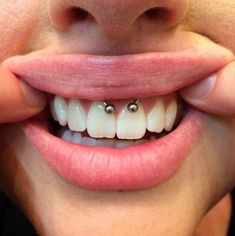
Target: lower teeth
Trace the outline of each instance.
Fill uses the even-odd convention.
[[[111,127],[106,127],[107,120],[109,115],[102,110],[94,114],[94,110],[93,107],[95,103],[93,102],[91,107],[88,111],[88,117],[91,117],[91,113],[93,114],[93,123],[86,117],[87,121],[82,121],[77,117],[73,117],[77,122],[73,122],[76,126],[78,122],[82,123],[84,122],[87,124],[81,129],[73,128],[73,126],[68,118],[70,114],[66,109],[65,123],[60,123],[56,117],[60,117],[63,112],[61,111],[63,105],[57,106],[58,110],[56,115],[52,113],[57,110],[51,106],[51,111],[54,119],[50,119],[50,124],[49,128],[51,133],[68,142],[88,146],[122,148],[144,144],[144,143],[163,137],[176,128],[184,113],[180,103],[175,105],[176,101],[176,97],[170,98],[170,102],[165,110],[161,110],[161,106],[156,102],[152,110],[145,115],[145,118],[141,119],[137,116],[133,118],[128,120],[128,117],[123,118],[122,121],[125,121],[121,128],[125,131],[123,135],[120,128],[120,118],[123,113],[122,109],[118,116],[115,116],[116,132],[114,135],[107,135],[110,133],[105,130]],[[146,125],[145,136],[143,128],[141,131],[141,135],[136,136],[135,133],[140,129],[139,124],[143,124],[143,122],[147,122]],[[105,121],[97,119],[101,117],[99,112],[105,113],[107,117],[106,117]],[[61,98],[67,107],[73,100],[68,100]],[[159,123],[157,127],[154,126],[156,119]],[[162,101],[161,98],[156,98],[157,102]],[[170,110],[170,107],[174,107],[174,112]],[[164,119],[158,118],[163,115]],[[155,111],[158,108],[161,112]],[[175,111],[175,106],[177,106],[177,111]],[[99,129],[99,125],[101,125],[101,129]],[[154,110],[153,117],[151,116]],[[83,132],[78,132],[79,129]],[[125,113],[126,106],[124,106]],[[158,126],[162,128],[157,129]],[[131,130],[128,129],[132,126]],[[151,120],[147,120],[148,117]],[[55,105],[55,100],[53,104]],[[134,122],[132,122],[134,118]]]
[[[135,140],[129,140],[109,139],[97,139],[85,136],[81,136],[83,135],[79,132],[74,132],[68,129],[69,128],[62,127],[56,135],[66,141],[76,144],[84,145],[89,146],[95,146],[119,148],[123,148],[133,146],[140,145],[150,141],[155,140],[158,138],[153,135],[148,139]],[[161,136],[164,136],[166,134],[161,134]]]

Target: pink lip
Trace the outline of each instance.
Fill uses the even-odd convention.
[[[108,99],[139,98],[167,94],[174,92],[200,79],[204,78],[219,69],[232,60],[232,56],[227,52],[220,49],[215,52],[215,50],[204,50],[185,51],[172,53],[147,53],[125,56],[101,56],[74,54],[70,55],[40,55],[22,56],[11,58],[2,64],[9,69],[20,77],[20,78],[39,90],[69,98],[76,98],[92,100]]]
[[[205,77],[218,70],[232,60],[232,55],[222,49],[214,50],[204,48],[203,50],[195,50],[173,53],[150,53],[126,56],[97,56],[76,54],[72,55],[30,55],[11,58],[3,63],[7,68],[34,87],[49,93],[71,98],[76,97],[82,99],[94,100],[105,99],[138,98],[162,95],[174,92],[185,86]],[[193,148],[195,143],[199,140],[203,126],[205,115],[191,108],[176,130],[162,138],[142,145],[121,149],[83,146],[66,142],[50,134],[46,128],[45,122],[37,121],[36,118],[24,123],[23,128],[26,135],[50,166],[68,181],[78,186],[95,189],[107,189],[111,190],[122,189],[137,189],[150,187],[162,183],[172,176],[178,170]]]
[[[173,175],[179,168],[199,138],[204,123],[205,115],[192,109],[188,113],[177,129],[164,137],[154,141],[137,146],[122,149],[95,147],[90,147],[69,143],[52,135],[47,131],[46,124],[35,120],[24,123],[23,128],[27,137],[46,160],[52,168],[56,170],[60,175],[73,184],[87,188],[102,190],[133,189],[138,189],[151,187],[163,182]]]

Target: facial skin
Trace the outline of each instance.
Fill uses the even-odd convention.
[[[155,188],[137,191],[94,191],[76,187],[67,182],[55,173],[28,142],[18,124],[0,125],[0,148],[1,152],[0,159],[1,187],[23,210],[33,223],[40,235],[45,236],[69,235],[112,236],[122,235],[129,236],[139,235],[144,236],[166,235],[177,236],[187,236],[192,235],[201,219],[210,208],[235,185],[235,123],[233,119],[208,114],[200,141],[196,145],[179,171],[166,182]],[[0,36],[1,40],[0,49],[0,58],[1,62],[14,55],[25,54],[39,50],[59,50],[69,53],[88,53],[106,55],[114,55],[156,51],[178,51],[194,47],[198,42],[209,46],[214,43],[220,45],[235,54],[235,0],[169,0],[165,1],[119,0],[112,1],[106,0],[93,1],[89,0],[22,0],[14,1],[0,0]],[[140,15],[150,8],[160,6],[170,8],[173,13],[167,21],[162,15],[150,20]],[[76,17],[72,17],[66,9],[72,6],[77,6],[85,9],[95,18],[86,22],[79,21]]]

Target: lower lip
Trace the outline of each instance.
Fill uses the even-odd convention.
[[[140,145],[121,149],[102,147],[92,147],[69,143],[49,133],[46,127],[45,123],[34,120],[28,121],[23,124],[23,129],[28,139],[48,163],[51,168],[56,170],[60,175],[70,182],[77,186],[93,189],[102,190],[114,190],[139,189],[153,187],[164,182],[175,174],[190,153],[200,137],[206,115],[196,110],[190,109],[178,127],[171,133],[157,140]]]

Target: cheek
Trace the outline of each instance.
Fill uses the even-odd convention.
[[[37,166],[36,155],[25,138],[23,133],[20,128],[16,125],[12,124],[13,125],[0,125],[0,154],[0,189],[4,192],[8,194],[13,200],[18,201],[20,196],[28,200],[32,197],[29,196],[34,193],[33,192],[31,181],[32,177],[29,176],[28,173],[32,168],[31,164],[29,160],[34,160],[34,165]]]
[[[209,170],[209,175],[214,176],[213,180],[211,184],[215,188],[211,187],[213,191],[218,191],[219,188],[224,193],[230,191],[235,185],[235,174],[234,170],[235,162],[235,144],[234,146],[235,140],[235,119],[222,118],[214,116],[208,119],[207,127],[205,131],[204,148],[200,150],[202,150],[207,160],[207,170]],[[209,156],[209,158],[206,157]]]
[[[186,21],[187,26],[193,31],[199,33],[208,37],[215,42],[220,44],[235,52],[235,27],[234,29],[235,21],[235,0],[206,0],[208,1],[202,0],[192,0],[190,4],[189,11]]]
[[[28,45],[29,38],[32,33],[33,26],[36,24],[37,18],[35,9],[39,9],[37,7],[40,1],[30,0],[18,0],[16,1],[0,0],[0,36],[1,40],[0,47],[0,62],[12,55],[16,54],[20,54],[25,52]]]

